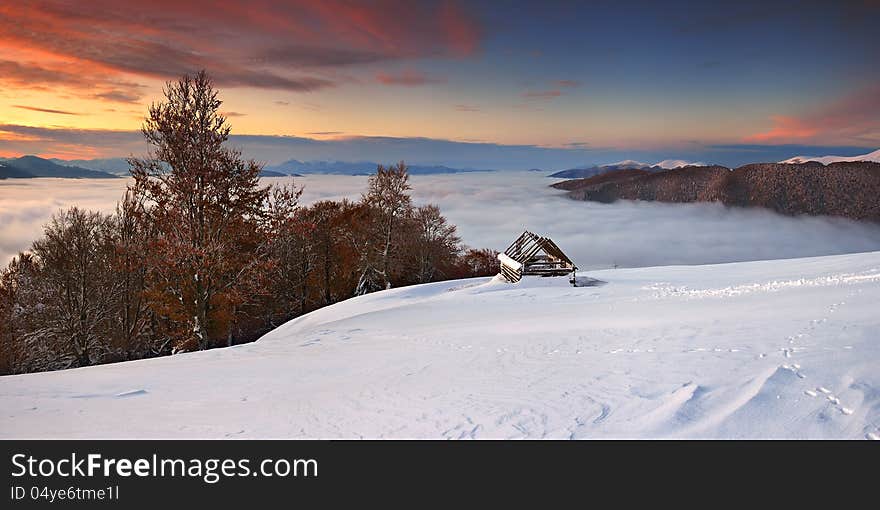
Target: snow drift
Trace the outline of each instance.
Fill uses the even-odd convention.
[[[862,254],[699,266],[674,266],[589,272],[589,286],[571,288],[566,279],[528,277],[515,285],[488,278],[428,284],[376,293],[342,302],[291,321],[252,344],[163,358],[71,370],[0,378],[0,436],[7,437],[545,438],[880,438],[880,251]]]

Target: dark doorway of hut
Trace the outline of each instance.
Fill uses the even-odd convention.
[[[517,283],[526,275],[530,275],[546,277],[561,276],[569,276],[569,281],[572,286],[578,286],[578,280],[576,276],[577,268],[570,258],[549,237],[543,237],[525,230],[504,252],[498,255],[500,263],[502,278],[511,283]]]

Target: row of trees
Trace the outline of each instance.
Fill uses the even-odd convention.
[[[142,130],[152,149],[147,157],[129,159],[133,181],[113,215],[72,208],[54,215],[30,250],[18,256],[0,273],[0,374],[59,369],[162,355],[251,341],[291,318],[349,297],[391,287],[439,280],[496,274],[495,251],[465,249],[454,228],[434,205],[413,206],[405,163],[379,168],[359,201],[321,201],[305,207],[299,204],[302,188],[259,185],[260,165],[226,146],[230,130],[219,110],[221,103],[209,77],[203,72],[167,85],[163,102],[152,105]]]

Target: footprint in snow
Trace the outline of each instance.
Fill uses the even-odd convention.
[[[854,412],[854,410],[843,405],[841,403],[840,399],[836,396],[828,389],[821,386],[816,388],[816,390],[824,395],[827,401],[840,411],[843,415],[852,415]],[[810,391],[805,393],[810,394],[812,396],[818,396],[818,393]]]
[[[796,375],[799,379],[804,379],[807,377],[802,373],[800,371],[800,365],[796,364],[792,365],[784,364],[779,367],[781,368],[790,371]]]

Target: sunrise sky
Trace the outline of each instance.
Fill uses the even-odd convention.
[[[698,158],[721,152],[741,155],[788,146],[783,152],[849,152],[880,147],[880,3],[873,1],[829,2],[526,2],[443,1],[427,2],[267,1],[22,0],[0,2],[0,156],[31,154],[71,159],[123,156],[139,149],[136,135],[148,105],[159,98],[164,81],[203,68],[214,76],[234,132],[272,146],[289,140],[320,145],[327,159],[352,159],[351,143],[398,143],[421,148],[403,156],[435,162],[447,160],[434,152],[465,142],[498,154],[524,149],[559,155],[558,162],[599,160],[629,153]],[[298,157],[295,145],[286,149],[255,154],[269,161]]]

